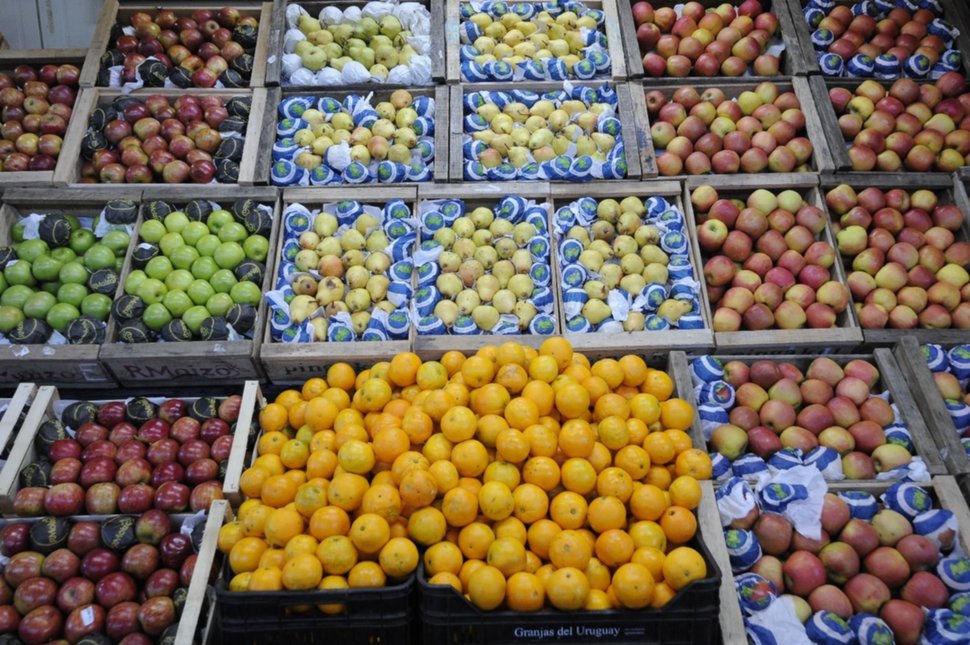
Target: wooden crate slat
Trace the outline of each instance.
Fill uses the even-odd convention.
[[[241,404],[234,439],[227,462],[225,478],[223,484],[223,493],[226,499],[234,509],[242,502],[239,484],[240,477],[245,467],[245,461],[248,450],[249,431],[252,424],[258,417],[258,413],[267,403],[257,381],[247,381],[244,385]]]
[[[726,644],[731,643],[743,643],[747,640],[743,617],[737,597],[732,571],[715,498],[713,484],[709,481],[701,481],[701,499],[697,512],[699,531],[721,572],[721,582],[719,590],[719,619],[722,642]]]

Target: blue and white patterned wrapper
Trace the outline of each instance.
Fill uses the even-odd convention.
[[[566,320],[566,330],[571,333],[587,333],[594,330],[591,324],[584,316],[574,316]]]
[[[808,5],[803,10],[803,16],[809,27],[813,29],[817,27],[822,20],[826,17],[826,13],[818,7],[813,5]]]
[[[809,491],[805,486],[797,484],[779,483],[770,483],[763,487],[758,493],[760,504],[763,510],[781,513],[785,512],[790,505],[799,501],[809,499]]]
[[[862,491],[840,491],[836,493],[849,507],[850,513],[853,518],[869,521],[878,511],[879,506],[877,501],[874,496],[869,493]]]
[[[806,454],[803,459],[804,465],[809,466],[813,466],[821,472],[824,478],[828,481],[839,481],[845,478],[842,468],[840,455],[834,449],[824,446],[817,446]]]
[[[712,463],[712,479],[716,481],[726,481],[732,474],[732,466],[730,460],[720,453],[712,451],[708,453]]]
[[[860,645],[880,645],[893,643],[894,639],[893,632],[885,622],[877,616],[864,612],[860,612],[854,614],[849,621],[849,625],[858,641]]]
[[[729,529],[724,532],[724,537],[727,548],[732,569],[736,573],[746,571],[761,557],[762,553],[760,543],[752,531],[741,529]]]
[[[539,313],[530,322],[528,330],[530,334],[537,335],[553,335],[556,331],[556,321],[550,314]]]
[[[929,73],[932,66],[930,59],[925,55],[921,53],[916,53],[907,57],[903,64],[903,70],[906,76],[913,78],[925,78]]]
[[[768,467],[764,459],[752,453],[748,453],[734,460],[732,464],[732,471],[735,476],[743,478],[747,480],[756,480],[768,473]]]
[[[901,64],[897,57],[891,54],[881,54],[874,59],[874,76],[879,79],[891,79],[898,78],[900,74]]]
[[[723,380],[724,372],[722,361],[715,357],[710,355],[704,355],[692,361],[690,367],[692,380],[695,386],[705,383],[710,383]]]
[[[770,628],[760,624],[756,624],[746,620],[745,623],[745,629],[748,643],[752,645],[779,645],[785,641],[780,640]]]
[[[694,394],[697,405],[710,405],[719,406],[725,409],[730,409],[735,404],[735,393],[734,388],[724,381],[718,381],[710,383],[704,383],[695,388]]]
[[[970,459],[970,438],[962,438],[961,441],[962,446],[963,446],[968,459]]]
[[[864,54],[856,54],[849,59],[845,66],[846,75],[852,77],[868,78],[873,76],[875,69],[875,62],[873,58]]]
[[[742,573],[735,578],[735,590],[743,612],[747,615],[762,611],[772,604],[778,596],[779,591],[773,582],[758,574],[752,573]]]
[[[722,407],[714,405],[702,405],[697,407],[697,415],[700,422],[705,439],[709,440],[711,435],[717,427],[729,423],[729,416],[727,411]]]
[[[828,645],[841,644],[850,645],[855,642],[855,635],[849,625],[844,619],[830,611],[822,610],[814,614],[805,624],[807,634],[811,642]]]
[[[940,344],[927,344],[920,347],[921,351],[928,368],[933,372],[949,371],[949,359],[946,351]]]
[[[947,552],[954,546],[955,537],[959,529],[956,517],[949,509],[931,509],[920,514],[913,519],[913,528],[916,533],[932,540],[942,551]]]
[[[947,357],[951,373],[961,381],[970,378],[970,344],[958,345],[950,349],[947,353]]]
[[[970,639],[970,618],[955,613],[948,609],[927,609],[920,643],[927,645],[945,645],[967,643]]]
[[[828,29],[816,29],[811,36],[811,41],[813,46],[816,51],[821,52],[825,52],[835,39],[834,33]]]
[[[948,608],[955,613],[962,615],[966,617],[970,617],[970,592],[959,592],[952,595],[949,600]]]
[[[842,57],[837,54],[831,53],[824,53],[819,55],[818,62],[821,73],[826,76],[835,77],[843,75],[845,67]]]
[[[945,407],[958,433],[962,434],[966,430],[970,427],[970,406],[962,400],[945,399],[944,403]]]
[[[912,521],[918,515],[933,508],[932,498],[926,490],[911,482],[896,482],[889,487],[880,497],[886,507],[903,515]]]
[[[887,443],[892,443],[900,445],[907,449],[911,454],[915,449],[911,434],[907,428],[901,425],[893,424],[884,428]]]
[[[728,527],[736,520],[747,517],[757,506],[757,499],[752,488],[746,480],[736,476],[726,476],[721,487],[715,490],[715,498],[722,527]]]

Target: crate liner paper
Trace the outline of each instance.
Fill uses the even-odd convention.
[[[731,477],[722,484],[715,492],[715,496],[722,527],[727,527],[734,521],[745,517],[758,505],[754,492],[749,483],[738,477]]]
[[[787,645],[812,645],[813,641],[808,638],[805,627],[797,617],[792,599],[780,597],[773,601],[764,609],[756,612],[745,618],[746,630],[750,641],[756,643],[783,643]]]

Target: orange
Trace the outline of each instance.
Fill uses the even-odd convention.
[[[336,433],[331,430],[327,430],[314,433],[310,441],[310,449],[311,453],[321,450],[333,450],[336,446]]]
[[[229,555],[229,561],[231,569],[235,574],[255,571],[263,553],[269,547],[264,540],[254,537],[243,537],[236,542],[231,549]]]
[[[561,465],[561,477],[562,485],[566,490],[585,495],[596,488],[597,473],[591,463],[585,459],[577,458],[574,457],[567,460]]]
[[[369,473],[374,466],[376,460],[373,449],[370,443],[357,440],[350,440],[343,444],[339,449],[337,455],[339,465],[344,471],[356,474],[363,475]]]
[[[526,566],[526,553],[524,545],[517,540],[506,537],[497,537],[490,545],[487,551],[486,561],[488,565],[496,568],[506,577],[520,571],[524,571]]]
[[[660,401],[666,401],[672,395],[674,387],[672,378],[665,371],[654,369],[648,369],[645,380],[640,385],[641,391],[653,395]]]
[[[392,394],[391,386],[388,382],[381,379],[372,377],[363,383],[362,387],[358,391],[355,399],[358,403],[357,407],[364,412],[372,412],[379,411],[391,400]],[[359,400],[356,398],[359,394]]]
[[[651,484],[644,484],[634,489],[629,501],[630,510],[634,517],[640,520],[647,520],[654,521],[659,519],[668,505],[662,490],[656,486]]]
[[[508,579],[506,585],[506,603],[510,610],[524,612],[538,611],[543,607],[545,600],[545,590],[539,578],[531,573],[522,571],[512,574]]]
[[[549,501],[545,491],[532,483],[522,483],[513,490],[514,507],[513,516],[526,524],[531,524],[545,517],[549,507]]]
[[[288,437],[281,431],[270,431],[264,433],[259,439],[257,446],[257,450],[258,454],[263,455],[272,454],[279,455],[282,450],[284,444],[288,441]]]
[[[304,400],[308,401],[320,395],[328,389],[328,384],[322,377],[310,377],[303,385],[301,389],[301,394]]]
[[[524,461],[529,455],[530,445],[524,434],[518,430],[509,428],[500,431],[496,438],[495,445],[497,451],[497,455],[506,461],[511,463],[518,464]]]
[[[304,518],[295,509],[281,508],[272,511],[265,521],[264,530],[266,540],[271,546],[284,547],[290,539],[302,533],[304,528]]]
[[[460,372],[462,364],[466,361],[464,354],[456,350],[451,350],[444,353],[440,361],[447,370],[449,377]]]
[[[628,354],[619,359],[619,365],[623,372],[623,385],[635,387],[640,386],[647,378],[648,369],[643,359],[636,355]]]
[[[579,531],[571,530],[563,530],[554,536],[549,544],[549,560],[556,568],[569,567],[574,567],[580,570],[584,570],[592,556],[592,546]]]
[[[220,528],[217,541],[217,545],[220,552],[228,554],[234,544],[246,536],[241,523],[237,520],[234,520],[225,524]]]
[[[628,532],[634,540],[634,544],[637,549],[649,546],[665,552],[667,544],[667,537],[660,525],[656,521],[642,520],[635,523],[629,528]]]
[[[402,510],[402,501],[398,489],[392,484],[378,484],[372,483],[363,496],[360,507],[361,513],[375,513],[389,522],[394,521],[400,514]]]
[[[629,444],[630,438],[629,430],[625,420],[617,416],[609,416],[599,421],[597,425],[597,436],[600,442],[611,450],[615,451],[620,449]]]
[[[358,508],[368,487],[367,480],[362,476],[351,473],[340,473],[334,475],[328,488],[328,500],[331,505],[337,506],[347,511],[353,511]]]
[[[460,572],[462,563],[464,559],[460,549],[456,544],[447,541],[435,544],[429,547],[425,552],[423,558],[426,574],[432,576],[440,572],[447,572],[456,575]]]
[[[366,423],[366,419],[363,425],[346,425],[335,432],[334,450],[339,450],[347,441],[354,440],[367,442],[371,439],[365,427]]]
[[[563,370],[572,363],[573,349],[570,343],[565,338],[559,337],[550,337],[544,341],[540,346],[539,351],[539,356],[552,356],[556,361],[559,370]]]
[[[448,439],[454,443],[456,443],[470,439],[474,436],[478,423],[475,413],[469,408],[462,406],[453,406],[441,419],[440,426],[442,434]]]
[[[282,390],[275,400],[275,403],[282,405],[284,408],[288,409],[298,401],[302,400],[302,394],[299,390],[291,389]]]
[[[309,450],[308,445],[296,439],[292,439],[285,443],[280,453],[281,462],[289,469],[299,469],[304,467],[309,457]]]
[[[431,504],[437,495],[437,483],[432,474],[425,469],[415,468],[408,471],[402,478],[399,485],[400,498],[403,504],[414,508],[427,506]]]
[[[559,467],[553,459],[543,456],[533,457],[526,461],[522,468],[522,477],[525,482],[532,483],[538,486],[547,492],[551,491],[559,484],[560,478],[560,471]]]
[[[527,541],[527,530],[524,524],[518,519],[513,516],[511,516],[493,524],[493,529],[497,538],[509,538],[514,539],[525,545]]]
[[[694,479],[710,479],[712,472],[712,464],[709,455],[701,449],[690,448],[678,454],[675,464],[678,477],[688,476]]]
[[[632,397],[629,402],[630,411],[633,417],[638,419],[647,425],[654,423],[660,418],[660,402],[657,397],[649,393],[639,393]]]
[[[629,474],[634,481],[640,481],[648,474],[651,463],[648,452],[638,445],[628,445],[618,450],[614,457],[614,464]]]
[[[599,589],[591,588],[587,598],[586,603],[583,608],[586,611],[602,611],[612,609],[612,605],[607,593]]]
[[[547,355],[541,355],[529,361],[527,367],[529,375],[532,379],[551,383],[559,375],[559,368],[555,357]]]
[[[282,575],[282,582],[285,589],[290,590],[305,590],[316,589],[323,577],[323,568],[321,562],[312,554],[299,554],[287,562],[283,568]]]
[[[318,590],[328,590],[347,589],[348,585],[344,576],[332,575],[323,578],[318,586]],[[342,613],[345,609],[344,605],[340,603],[317,604],[318,609],[325,614],[330,614],[330,615]]]
[[[600,496],[590,502],[587,514],[590,527],[598,533],[611,529],[621,529],[626,527],[627,522],[626,509],[622,501],[615,497],[609,496]]]
[[[607,393],[600,397],[596,402],[594,409],[594,418],[598,421],[610,417],[618,417],[624,421],[630,416],[630,410],[628,402],[621,394]]]
[[[401,455],[393,462],[391,471],[394,481],[399,484],[404,475],[411,470],[415,468],[425,470],[430,466],[428,459],[418,452],[414,451],[407,451]]]
[[[618,498],[622,502],[626,502],[633,493],[634,483],[628,472],[618,467],[606,467],[598,474],[596,488],[597,494],[601,496],[610,496]]]
[[[318,540],[323,540],[330,536],[337,535],[345,535],[349,529],[350,525],[350,520],[345,510],[339,507],[330,505],[321,508],[314,512],[310,519],[309,526],[309,531],[312,536]]]
[[[531,552],[533,552],[539,557],[544,559],[548,558],[548,551],[549,545],[554,537],[562,530],[560,526],[550,519],[540,519],[528,527],[527,536],[527,543]]]
[[[326,377],[326,381],[330,388],[338,388],[347,391],[352,390],[355,385],[356,375],[354,370],[349,364],[342,362],[332,364],[328,369]]]
[[[701,495],[701,487],[697,480],[692,476],[683,475],[676,477],[668,489],[672,505],[679,506],[692,510],[698,507]]]
[[[455,445],[442,434],[436,433],[430,437],[424,444],[421,449],[421,453],[427,460],[431,464],[450,459],[451,453]]]
[[[334,404],[337,408],[339,410],[349,409],[351,404],[351,397],[346,390],[335,388],[330,388],[322,394],[320,396]]]
[[[687,402],[682,399],[667,399],[660,404],[661,412],[661,423],[665,429],[672,429],[685,430],[690,427],[693,420],[694,412],[692,406]]]
[[[432,417],[424,410],[413,406],[407,410],[402,420],[401,429],[407,436],[411,445],[417,445],[423,443],[432,435],[434,428]]]
[[[644,440],[643,447],[647,452],[650,458],[651,464],[659,465],[663,465],[672,461],[676,455],[675,446],[669,437],[664,432],[654,432],[647,435]]]
[[[248,588],[249,591],[279,591],[283,589],[282,580],[282,573],[280,569],[275,567],[267,567],[254,570],[251,575]]]
[[[597,474],[612,463],[612,456],[608,448],[598,441],[594,446],[592,452],[587,459],[597,472]]]
[[[672,442],[678,455],[683,452],[692,448],[692,440],[689,434],[683,430],[677,429],[668,429],[663,432]]]
[[[576,492],[564,491],[555,496],[549,504],[549,515],[559,526],[565,529],[579,529],[585,525],[588,509],[588,505],[584,497]]]
[[[423,546],[429,546],[441,541],[445,536],[447,529],[447,523],[442,513],[434,507],[426,507],[414,511],[408,519],[408,536],[414,541]]]
[[[290,428],[300,428],[304,425],[307,402],[302,400],[297,402],[288,409],[288,424]]]
[[[248,591],[249,583],[251,579],[251,572],[245,572],[236,575],[232,578],[229,584],[229,590],[235,592]]]
[[[554,404],[555,392],[548,382],[541,380],[534,380],[527,383],[521,392],[521,395],[535,402],[539,410],[540,415],[546,416],[552,412]]]
[[[556,408],[563,417],[568,419],[581,418],[588,413],[590,402],[589,392],[581,385],[577,383],[567,383],[560,388],[555,394],[555,404]]]
[[[597,537],[594,549],[597,559],[608,567],[615,567],[630,561],[634,551],[634,544],[632,538],[624,531],[617,529],[610,529],[602,533]]]
[[[389,361],[381,361],[372,365],[369,370],[368,373],[369,378],[382,380],[389,382],[387,374],[390,366]]]
[[[581,381],[582,386],[589,392],[591,402],[595,403],[602,396],[610,392],[609,386],[605,380],[598,376],[588,376]]]
[[[403,387],[416,383],[417,372],[421,365],[421,360],[416,354],[409,352],[402,352],[397,354],[391,359],[387,374],[389,379],[392,384]]]
[[[363,425],[364,418],[360,411],[352,408],[348,408],[340,411],[334,421],[334,430],[338,431],[349,425]]]
[[[476,437],[485,445],[490,448],[495,448],[498,436],[502,431],[509,429],[509,424],[504,417],[494,414],[488,414],[480,417],[477,424]]]
[[[496,383],[488,383],[481,387],[472,391],[470,394],[471,407],[479,415],[493,414],[498,415],[503,415],[505,408],[511,399],[511,395],[503,386]]]
[[[333,474],[337,466],[337,456],[332,450],[326,449],[321,449],[311,452],[307,460],[306,467],[307,478],[311,479],[320,477],[328,480]]]
[[[591,366],[591,373],[596,377],[602,378],[610,389],[615,389],[623,383],[624,375],[622,366],[617,360],[609,358],[605,358],[597,361]]]
[[[416,376],[416,383],[421,390],[431,390],[443,388],[446,385],[449,375],[447,370],[443,364],[437,361],[427,361],[418,368]]]
[[[579,419],[571,419],[562,425],[559,433],[558,444],[563,453],[568,457],[588,457],[591,453],[596,440],[596,433],[587,421]]]
[[[704,559],[697,551],[689,547],[679,547],[670,551],[665,557],[663,566],[664,580],[671,588],[678,591],[691,582],[706,577],[707,569]]]
[[[239,487],[243,494],[248,498],[259,498],[263,483],[272,475],[266,470],[259,467],[249,467],[240,475]]]
[[[327,486],[307,483],[299,487],[295,496],[294,501],[296,510],[305,518],[309,519],[315,511],[326,506],[328,501],[327,494]]]
[[[572,363],[563,371],[563,375],[568,376],[578,383],[582,383],[591,376],[589,369],[585,366],[576,363]]]
[[[445,494],[442,502],[441,511],[450,526],[459,528],[469,524],[477,519],[479,502],[476,495],[461,487],[454,487]]]
[[[501,520],[511,515],[514,508],[514,499],[511,491],[505,483],[498,481],[489,481],[482,486],[478,493],[479,506],[483,515],[494,521]]]
[[[643,483],[653,484],[662,490],[666,490],[673,479],[669,471],[666,467],[658,465],[652,465],[649,470],[646,477],[643,479]]]
[[[466,385],[470,388],[479,388],[491,382],[495,373],[495,364],[490,360],[481,356],[475,355],[470,357],[465,360],[461,367],[461,374]]]
[[[476,477],[482,474],[485,470],[489,461],[488,451],[482,443],[473,439],[472,440],[462,441],[453,447],[451,456],[451,460],[455,465],[459,473],[464,477]]]
[[[471,576],[476,571],[482,567],[486,566],[485,561],[478,559],[471,559],[465,561],[462,565],[458,576],[464,590],[467,593],[468,584]]]
[[[605,564],[595,557],[591,557],[584,572],[593,589],[599,589],[605,591],[609,586],[611,578],[611,571]]]
[[[374,588],[386,586],[386,576],[380,565],[375,562],[365,561],[363,562],[358,562],[350,571],[347,576],[347,580],[349,588]]]
[[[666,581],[660,581],[655,585],[653,599],[651,603],[651,608],[662,608],[676,595],[677,591],[671,587]]]
[[[276,432],[281,431],[287,426],[288,418],[287,408],[278,403],[269,403],[260,411],[259,416],[260,427],[265,431],[270,432]]]
[[[446,460],[437,460],[430,466],[429,471],[435,480],[439,494],[447,492],[459,486],[460,476],[454,464]]]
[[[517,466],[501,460],[494,460],[490,462],[482,476],[483,483],[494,481],[498,481],[503,483],[511,490],[518,486],[521,480],[521,475]]]
[[[525,368],[519,364],[506,364],[500,366],[497,371],[494,379],[495,383],[504,386],[510,393],[520,393],[529,381],[529,375]]]
[[[419,557],[418,551],[413,542],[407,538],[395,537],[388,540],[382,548],[379,555],[379,562],[382,569],[389,577],[398,578],[409,574],[417,568]]]
[[[286,561],[286,555],[284,549],[274,548],[269,548],[260,557],[259,568],[272,568],[270,567],[282,568]]]
[[[351,539],[343,535],[332,535],[321,541],[316,550],[315,554],[322,563],[327,574],[336,575],[343,575],[350,571],[358,561],[358,553]]]
[[[505,409],[504,416],[510,427],[523,430],[531,425],[538,423],[539,417],[539,409],[535,402],[528,398],[524,397],[517,397],[510,400]]]
[[[495,535],[491,527],[481,522],[474,522],[464,527],[459,533],[458,540],[458,545],[465,558],[472,559],[484,559],[487,554],[488,548],[495,539]]]
[[[524,365],[526,360],[526,354],[523,346],[518,343],[511,341],[500,344],[496,349],[495,360],[497,365],[502,366],[511,364]]]
[[[315,553],[318,546],[318,541],[310,535],[303,534],[293,537],[287,544],[284,550],[287,560],[298,554],[309,553]]]
[[[654,580],[652,574],[644,565],[636,563],[625,563],[614,572],[611,585],[615,596],[622,606],[631,609],[638,609],[648,606],[652,600],[654,589]]]
[[[558,609],[565,611],[574,611],[582,608],[585,604],[590,591],[589,582],[581,569],[570,567],[563,567],[552,572],[546,585],[546,593],[550,603]]]
[[[486,611],[494,609],[501,605],[504,599],[506,590],[506,579],[498,569],[485,564],[471,575],[468,581],[468,596],[472,603],[478,608]]]
[[[649,546],[644,546],[636,549],[631,557],[631,561],[644,565],[651,573],[655,582],[661,582],[663,579],[663,562],[665,558],[665,554],[657,548]]]
[[[670,506],[664,512],[660,520],[660,524],[670,543],[677,544],[683,544],[687,542],[695,535],[697,528],[697,520],[693,513],[688,509],[678,506]]]
[[[312,428],[314,432],[333,428],[334,422],[337,416],[340,411],[336,405],[328,399],[321,396],[309,401],[304,412],[306,424]]]
[[[269,506],[276,508],[280,508],[293,501],[295,497],[297,486],[290,478],[285,475],[275,475],[266,479],[263,484],[261,491],[261,497],[263,502]]]
[[[401,428],[384,428],[376,433],[372,442],[372,450],[377,461],[390,464],[401,454],[407,451],[410,447],[410,438],[407,432]]]

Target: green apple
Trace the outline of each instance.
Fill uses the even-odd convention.
[[[124,255],[128,247],[130,240],[128,233],[122,230],[115,229],[110,231],[101,239],[101,243],[113,250],[116,255]]]
[[[8,283],[4,277],[2,272],[0,272],[0,293],[4,292],[8,287]]]
[[[204,319],[210,316],[208,309],[204,306],[198,305],[193,307],[192,307],[183,314],[182,319],[189,328],[194,334],[198,334]]]
[[[0,333],[7,333],[23,321],[25,317],[23,313],[19,308],[8,305],[0,305]]]
[[[65,302],[73,305],[76,307],[80,307],[84,299],[88,294],[88,290],[85,285],[70,283],[61,285],[56,294],[58,302]]]
[[[58,281],[46,281],[48,282],[43,282],[39,285],[42,290],[56,296],[59,290],[62,285],[62,283]]]
[[[223,242],[216,250],[213,256],[216,262],[221,268],[229,269],[233,269],[241,263],[245,258],[245,253],[241,245],[236,242]]]
[[[245,227],[239,223],[234,221],[224,224],[218,231],[217,235],[222,242],[241,242],[246,239],[249,234]]]
[[[57,300],[55,296],[45,291],[37,291],[27,298],[23,305],[23,311],[26,316],[32,318],[45,318],[50,309],[57,304]]]
[[[180,317],[184,315],[187,310],[195,304],[185,291],[178,289],[170,289],[162,299],[162,303],[168,311],[174,317]]]
[[[18,285],[35,286],[37,282],[33,276],[31,270],[31,263],[25,260],[18,260],[18,261],[7,264],[3,271],[5,280],[11,285]]]
[[[34,292],[30,287],[22,285],[13,285],[4,290],[0,297],[0,305],[5,306],[11,306],[19,309],[23,309],[25,302]]]
[[[266,260],[268,253],[269,243],[266,237],[258,234],[250,235],[244,242],[242,246],[247,258],[262,262]]]
[[[40,239],[33,239],[22,242],[16,245],[17,258],[33,263],[40,256],[48,254],[50,250],[47,243]]]
[[[223,225],[234,222],[234,217],[228,210],[220,209],[212,212],[207,218],[206,223],[209,229],[214,234],[218,234]]]
[[[228,293],[237,281],[233,272],[227,269],[221,269],[217,271],[210,277],[209,281],[216,293]]]
[[[198,241],[195,246],[201,256],[212,257],[220,245],[222,243],[217,236],[212,234],[207,234]]]
[[[31,271],[33,276],[39,281],[52,281],[58,279],[59,272],[63,265],[63,263],[57,260],[51,255],[42,255],[35,260],[31,265]]]
[[[51,250],[50,256],[59,261],[63,264],[72,261],[78,256],[70,247],[59,247]]]
[[[166,234],[165,234],[159,242],[159,248],[164,255],[169,256],[177,249],[185,245],[184,240],[180,234],[176,232],[171,232]]]
[[[106,295],[98,293],[90,293],[82,301],[80,307],[82,314],[89,315],[104,321],[108,319],[112,304],[112,299]]]
[[[190,221],[185,213],[181,211],[174,211],[165,216],[164,221],[164,225],[167,231],[177,233],[183,230]]]
[[[162,327],[172,319],[172,315],[161,301],[148,305],[142,315],[142,319],[146,326],[154,331],[160,331]]]
[[[212,316],[225,316],[230,307],[234,304],[233,299],[226,293],[217,293],[208,299],[205,306]]]
[[[173,270],[173,266],[171,260],[167,257],[159,255],[149,260],[145,267],[145,272],[150,278],[154,278],[161,281]]]
[[[86,284],[90,275],[87,270],[80,261],[75,260],[66,263],[62,266],[58,274],[58,279],[64,283],[69,283]]]
[[[80,316],[80,312],[77,307],[72,304],[62,302],[53,305],[47,313],[46,320],[51,327],[59,332],[64,333],[69,323],[76,319]]]
[[[123,285],[125,293],[129,295],[136,295],[138,289],[141,284],[148,277],[142,269],[137,269],[130,272]]]
[[[143,241],[151,243],[158,243],[164,235],[168,232],[163,222],[158,220],[148,220],[142,223],[140,231],[140,237]]]
[[[167,289],[162,281],[148,276],[139,286],[135,295],[142,299],[147,305],[159,302],[167,291]]]
[[[197,222],[193,221],[188,223],[180,232],[181,235],[186,244],[195,246],[201,238],[209,234],[209,228],[202,222]]]
[[[242,304],[248,304],[257,306],[261,298],[261,291],[259,286],[252,282],[245,280],[236,283],[230,290],[230,295],[235,303]]]
[[[192,246],[184,245],[175,249],[169,256],[174,267],[180,269],[184,269],[188,270],[196,260],[200,258],[198,251]]]
[[[78,228],[73,230],[70,235],[68,245],[76,254],[81,255],[97,241],[92,231]]]
[[[192,301],[197,305],[204,305],[207,301],[215,292],[212,286],[207,281],[197,279],[192,282],[186,291]]]
[[[124,267],[124,256],[116,257],[114,265],[114,271],[120,275]]]
[[[83,255],[83,261],[86,268],[93,272],[100,269],[109,268],[114,268],[116,259],[113,251],[108,247],[100,243],[96,243],[89,248]]]
[[[183,269],[175,269],[165,277],[164,282],[166,286],[169,290],[186,290],[195,278],[195,276],[190,272]]]
[[[208,280],[220,268],[212,257],[202,256],[192,263],[190,270],[193,276],[196,278],[204,280]]]

